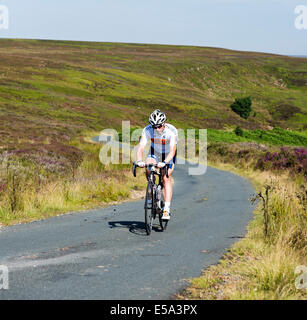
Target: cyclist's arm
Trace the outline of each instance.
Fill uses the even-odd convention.
[[[141,137],[141,138],[137,151],[137,161],[142,161],[144,149],[147,143],[148,138],[147,140],[146,134],[143,133]]]

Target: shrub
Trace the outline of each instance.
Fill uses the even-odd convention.
[[[294,173],[300,173],[307,176],[307,148],[295,148],[293,149],[284,147],[278,152],[267,152],[258,159],[256,166],[256,168],[263,170],[273,169],[279,171],[289,169]]]
[[[246,119],[248,118],[252,110],[252,107],[251,109],[252,102],[250,97],[244,97],[246,98],[241,98],[235,99],[235,102],[230,106],[232,110],[233,111],[243,118]]]
[[[237,136],[243,136],[243,131],[241,127],[237,126],[235,130],[234,131]]]

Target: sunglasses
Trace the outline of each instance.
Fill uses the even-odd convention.
[[[157,125],[152,128],[157,129],[158,129],[162,127],[164,125]]]

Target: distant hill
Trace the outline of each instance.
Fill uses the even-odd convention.
[[[157,108],[164,110],[172,123],[181,128],[193,127],[222,129],[226,126],[240,126],[247,129],[265,129],[269,126],[307,130],[307,60],[278,55],[250,52],[242,52],[216,48],[205,47],[110,43],[31,40],[16,40],[0,39],[0,147],[14,147],[18,144],[29,143],[33,145],[39,143],[47,144],[51,142],[66,143],[74,136],[86,131],[98,131],[104,128],[120,128],[121,120],[130,120],[133,126],[145,126],[150,112]],[[229,109],[235,98],[251,96],[253,103],[253,112],[247,120],[241,118]]]

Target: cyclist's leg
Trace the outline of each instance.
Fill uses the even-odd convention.
[[[150,153],[147,156],[146,160],[146,164],[157,164],[159,161],[159,159],[157,155],[154,155]],[[150,171],[146,168],[145,172],[147,180],[149,179]],[[147,196],[150,203],[152,200],[151,194]]]
[[[159,161],[158,157],[154,155],[149,154],[147,155],[146,164],[157,164]]]
[[[149,153],[147,156],[146,160],[146,164],[157,164],[159,161],[158,157],[155,155],[153,155]],[[146,171],[146,175],[147,179],[150,173],[147,168]]]
[[[169,212],[170,210],[170,205],[172,200],[173,190],[172,181],[171,176],[174,170],[175,165],[174,163],[174,159],[170,162],[170,166],[168,172],[168,177],[169,175],[168,179],[164,173],[163,178],[163,186],[164,184],[163,193],[165,201],[165,210]]]
[[[166,177],[166,175],[163,175],[163,186],[164,184],[163,193],[165,201],[170,203],[172,199],[172,185],[171,176],[173,172],[174,168],[174,165],[172,169],[169,169],[168,174],[169,178]]]

